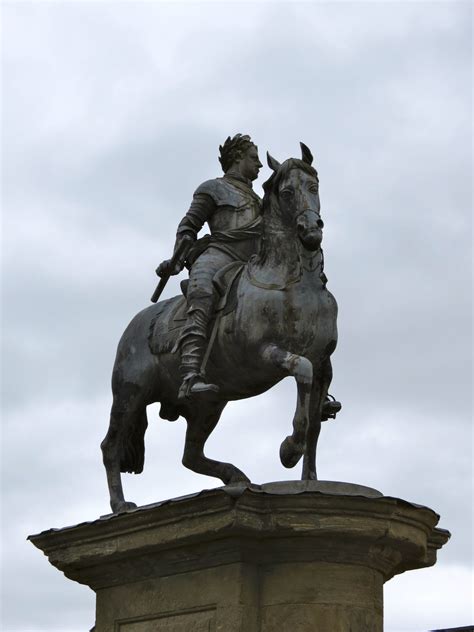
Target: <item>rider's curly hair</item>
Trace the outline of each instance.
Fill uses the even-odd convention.
[[[242,156],[250,147],[254,145],[249,135],[236,134],[232,139],[229,135],[224,144],[219,146],[220,156],[219,161],[225,174],[238,158],[239,160]]]

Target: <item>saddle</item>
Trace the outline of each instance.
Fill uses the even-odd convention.
[[[150,349],[153,354],[172,353],[178,351],[181,332],[187,320],[187,302],[186,298],[189,280],[185,279],[180,284],[182,296],[173,298],[163,302],[163,309],[158,310],[150,325],[149,342]],[[234,311],[237,305],[237,293],[238,281],[245,265],[238,260],[227,265],[217,272],[213,279],[213,283],[217,296],[216,307],[208,325],[208,335],[212,330],[216,320]]]

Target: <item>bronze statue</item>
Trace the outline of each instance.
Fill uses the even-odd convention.
[[[227,140],[221,150],[221,162],[225,172],[224,178],[205,183],[197,190],[190,210],[180,225],[173,258],[157,269],[163,279],[182,268],[185,262],[192,268],[188,291],[189,306],[182,295],[149,306],[134,317],[120,340],[112,378],[113,398],[109,430],[101,446],[108,479],[112,511],[119,512],[135,506],[124,499],[120,472],[142,472],[144,460],[144,437],[147,426],[146,405],[161,402],[160,417],[173,421],[182,415],[188,423],[182,464],[194,471],[219,478],[226,484],[248,480],[244,473],[231,464],[212,460],[204,455],[204,446],[228,401],[251,397],[264,392],[288,375],[295,377],[298,393],[292,433],[281,443],[280,460],[285,467],[294,467],[303,456],[302,479],[316,479],[316,447],[322,420],[335,416],[341,405],[328,399],[328,390],[332,377],[330,357],[337,345],[337,303],[327,288],[321,247],[323,224],[320,214],[319,183],[310,150],[302,143],[302,159],[289,159],[281,164],[267,154],[273,174],[264,185],[263,207],[249,185],[260,167],[257,150],[248,137],[240,136]],[[211,224],[211,236],[196,242],[196,236],[205,220]]]

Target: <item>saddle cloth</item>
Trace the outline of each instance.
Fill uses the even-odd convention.
[[[187,317],[187,301],[185,296],[177,296],[162,302],[150,324],[149,338],[148,338],[150,350],[154,354],[172,353],[178,350],[181,332],[186,323]],[[217,272],[213,280],[214,287],[218,296],[217,306],[208,325],[208,337],[216,318],[232,313],[235,309],[237,304],[237,290],[238,282],[245,264],[239,261],[229,264]],[[184,295],[187,289],[187,283],[181,283]]]

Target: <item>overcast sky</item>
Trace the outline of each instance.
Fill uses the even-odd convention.
[[[299,140],[311,147],[319,174],[327,277],[339,304],[340,343],[333,357],[333,392],[345,407],[336,421],[324,425],[319,445],[319,478],[359,483],[429,507],[441,514],[440,525],[453,533],[434,568],[411,572],[390,581],[385,588],[386,632],[417,632],[474,623],[469,601],[472,584],[471,278],[472,4],[459,2],[305,3],[5,2],[3,6],[2,94],[3,214],[2,274],[3,340],[3,631],[85,632],[94,623],[94,595],[89,589],[65,579],[25,538],[28,534],[94,519],[110,510],[99,445],[106,432],[111,399],[109,382],[117,341],[131,317],[148,303],[156,281],[154,267],[171,253],[176,227],[200,182],[219,175],[218,144],[235,132],[251,133],[263,156],[267,149],[280,161],[299,153]],[[261,397],[229,405],[208,444],[208,455],[232,461],[258,483],[300,476],[299,468],[289,472],[280,465],[277,448],[290,429],[297,391],[289,378]],[[164,422],[153,405],[148,411],[145,473],[124,478],[127,498],[143,504],[220,485],[218,480],[197,475],[181,466],[185,422]],[[178,280],[172,280],[165,296],[177,294]],[[270,171],[265,166],[256,186],[257,193]]]

